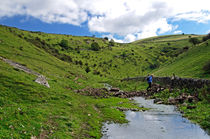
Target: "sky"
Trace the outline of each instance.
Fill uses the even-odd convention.
[[[114,39],[116,42],[127,43],[149,37],[162,35],[175,34],[206,34],[210,32],[210,0],[0,0],[0,24],[19,28],[20,29],[32,31],[39,31],[48,33],[65,34],[80,36],[86,36],[107,37],[110,39]]]

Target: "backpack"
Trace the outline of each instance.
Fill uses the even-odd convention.
[[[149,75],[147,78],[147,81],[149,81]]]

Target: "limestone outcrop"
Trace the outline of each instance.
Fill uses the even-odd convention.
[[[9,64],[15,68],[23,71],[27,73],[32,74],[37,76],[37,79],[34,81],[36,82],[49,88],[50,88],[50,85],[49,85],[47,80],[45,76],[41,75],[41,74],[34,71],[30,69],[25,66],[18,63],[2,57],[0,55],[0,59],[5,62]]]

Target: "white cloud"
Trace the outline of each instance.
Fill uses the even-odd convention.
[[[210,21],[210,12],[198,11],[200,12],[193,12],[185,13],[177,14],[174,18],[174,20],[179,20],[183,19],[187,20],[196,21],[199,23],[208,23],[206,22]]]
[[[172,33],[174,34],[181,34],[183,32],[181,30],[177,30]]]
[[[132,34],[129,34],[125,36],[124,42],[132,42],[136,40],[136,36]]]
[[[0,17],[4,17],[6,16],[10,17],[16,15],[23,15],[32,16],[41,20],[48,23],[56,22],[73,24],[74,25],[79,25],[83,22],[87,20],[87,12],[85,12],[83,8],[82,10],[74,0],[35,0],[37,1],[31,0],[12,0],[10,1],[1,1],[0,10]]]
[[[156,3],[149,5],[147,10],[142,16],[142,13],[138,13],[138,11],[133,10],[133,9],[125,11],[117,16],[114,16],[110,14],[108,14],[104,16],[99,16],[91,17],[88,24],[91,31],[103,32],[107,32],[114,33],[125,36],[131,33],[137,33],[145,30],[150,25],[158,24],[158,22],[164,23],[164,25],[155,25],[158,26],[156,27],[161,26],[160,30],[161,29],[160,33],[167,31],[170,27],[170,25],[168,25],[164,16],[168,16],[167,15],[170,11],[166,6],[164,3]],[[155,28],[156,30],[159,28]]]
[[[58,22],[59,23],[66,23],[80,26],[84,22],[88,23],[89,30],[93,32],[97,32],[115,34],[122,36],[124,36],[124,41],[127,42],[142,38],[159,35],[168,32],[172,32],[179,27],[168,23],[167,19],[171,19],[175,21],[182,20],[186,20],[195,21],[199,23],[208,23],[210,20],[210,4],[209,0],[141,0],[1,0],[0,9],[0,17],[10,17],[16,15],[21,15],[32,16],[41,20],[48,23]]]
[[[103,39],[104,37],[108,37],[109,40],[113,39],[114,41],[119,43],[123,43],[126,42],[120,39],[116,39],[112,34],[107,34],[109,35],[102,35]]]

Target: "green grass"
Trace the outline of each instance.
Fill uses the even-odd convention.
[[[170,63],[168,63],[160,68],[156,71],[155,72],[154,71],[155,75],[164,76],[170,76],[174,73],[179,76],[182,77],[189,77],[200,78],[204,78],[209,79],[210,77],[210,75],[209,74],[205,74],[205,71],[202,70],[203,66],[210,60],[210,44],[209,46],[210,41],[207,42],[199,45],[198,45],[192,48],[187,52],[179,56],[174,62]],[[208,46],[207,44],[208,42]]]
[[[181,110],[185,112],[184,115],[184,116],[188,118],[195,123],[199,123],[199,125],[201,125],[203,129],[209,130],[210,128],[210,117],[209,119],[210,111],[210,104],[208,103],[203,102],[199,102],[195,104],[187,104],[191,106],[196,106],[196,108],[194,109],[187,109],[187,107],[185,106],[181,106],[180,109]]]
[[[171,92],[167,89],[161,92],[154,94],[153,97],[158,98],[160,98],[164,103],[168,103],[168,99],[171,98],[175,98],[179,96],[183,93],[190,94],[192,95],[194,93],[199,93],[199,97],[200,101],[187,102],[189,101],[185,100],[184,105],[182,104],[177,104],[179,110],[183,112],[184,113],[183,116],[191,120],[192,122],[197,123],[203,128],[207,130],[209,130],[210,128],[210,120],[209,116],[210,112],[209,94],[208,93],[210,92],[206,92],[204,91],[208,91],[204,89],[206,88],[198,90],[196,92],[186,89],[181,90],[177,90],[171,91]],[[193,106],[196,108],[192,109],[188,109],[189,106]],[[206,93],[208,94],[205,94]]]
[[[1,122],[0,133],[0,138],[29,138],[32,136],[48,136],[52,138],[101,138],[101,132],[102,123],[106,121],[126,122],[125,115],[124,113],[114,108],[114,106],[132,107],[137,108],[133,103],[126,99],[116,98],[96,99],[92,97],[84,96],[74,93],[74,89],[81,89],[87,87],[103,87],[102,81],[106,79],[96,76],[92,76],[92,74],[86,74],[84,70],[79,66],[72,63],[65,62],[53,56],[42,48],[38,48],[29,42],[16,36],[13,32],[8,31],[9,28],[1,27],[0,40],[1,38],[0,49],[0,56],[7,58],[24,65],[33,70],[42,74],[47,77],[49,83],[52,88],[47,88],[36,83],[34,81],[37,77],[16,69],[0,60],[0,118]],[[23,31],[15,30],[19,32]]]
[[[104,121],[112,121],[121,123],[126,121],[124,113],[114,108],[115,107],[139,108],[135,104],[127,99],[117,98],[112,97],[108,98],[97,98],[76,94],[73,90],[82,89],[86,87],[100,88],[104,87],[104,83],[108,83],[113,86],[125,91],[131,91],[146,90],[147,84],[145,83],[132,81],[126,82],[119,82],[123,78],[139,76],[144,76],[150,73],[155,73],[155,75],[167,76],[173,73],[182,77],[210,78],[210,74],[203,74],[202,67],[209,58],[209,46],[204,43],[194,46],[188,42],[189,35],[181,35],[163,36],[151,38],[127,44],[114,43],[114,46],[110,46],[110,42],[101,38],[87,37],[83,37],[67,35],[50,34],[39,32],[33,32],[25,31],[10,27],[0,26],[0,56],[17,62],[37,72],[46,76],[51,88],[47,88],[34,82],[37,77],[16,69],[0,60],[0,138],[29,138],[32,136],[49,136],[49,138],[101,138],[101,128]],[[91,50],[91,44],[96,41],[99,44],[100,50],[96,51]],[[67,47],[60,45],[62,40],[66,40]],[[191,37],[197,37],[201,40],[202,36],[196,35],[191,35]],[[88,67],[90,70],[89,74],[84,70]],[[186,46],[190,49],[185,50]]]
[[[132,43],[138,44],[148,42],[170,42],[184,40],[195,37],[200,37],[201,35],[190,34],[186,34],[182,35],[183,34],[179,34],[175,35],[169,35],[157,36],[144,39],[140,40],[138,40]]]

